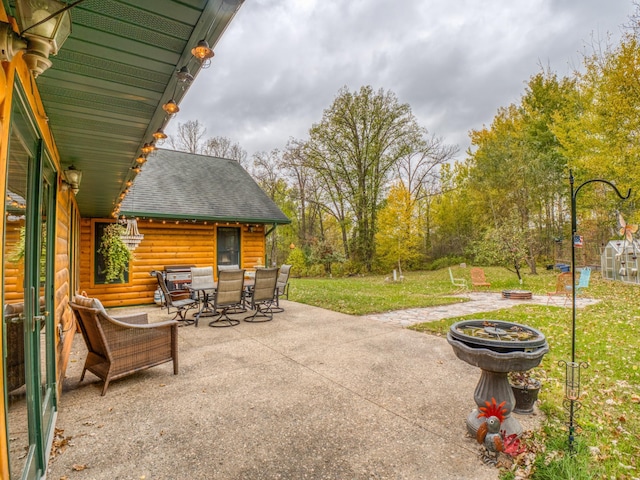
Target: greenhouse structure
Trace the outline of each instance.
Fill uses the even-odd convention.
[[[601,255],[601,269],[603,279],[613,280],[617,280],[629,283],[640,283],[638,272],[638,255],[640,255],[640,242],[635,239],[631,242],[622,239],[620,240],[612,240],[608,242]]]

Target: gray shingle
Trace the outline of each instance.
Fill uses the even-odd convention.
[[[169,150],[159,149],[149,158],[121,206],[121,214],[152,217],[156,215],[164,218],[217,220],[246,222],[287,224],[291,222],[278,207],[265,193],[237,161],[233,160]]]

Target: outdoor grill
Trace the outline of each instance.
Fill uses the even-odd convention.
[[[164,277],[169,291],[186,291],[191,283],[191,267],[196,265],[170,265],[164,267]]]

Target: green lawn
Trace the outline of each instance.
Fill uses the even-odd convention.
[[[582,373],[582,407],[576,418],[580,426],[576,456],[566,456],[567,436],[565,424],[569,417],[563,407],[565,371],[557,362],[571,360],[571,309],[542,305],[524,305],[485,314],[473,314],[474,318],[502,319],[530,325],[542,331],[548,339],[550,350],[534,374],[544,382],[540,395],[541,407],[548,416],[542,431],[535,433],[532,445],[540,445],[533,478],[546,479],[640,479],[640,396],[640,287],[602,280],[596,271],[586,295],[602,300],[599,304],[577,310],[576,325],[576,360],[590,364]],[[355,277],[343,279],[291,279],[290,300],[357,315],[411,308],[438,305],[464,300],[451,296],[457,289],[450,284],[448,270],[407,273],[403,282],[386,282],[382,276]],[[492,291],[522,288],[541,294],[555,290],[555,272],[541,271],[539,275],[525,275],[522,286],[514,274],[498,268],[484,268]],[[417,325],[414,329],[430,334],[442,334],[461,317]],[[469,279],[468,270],[454,266],[454,276]]]
[[[346,278],[291,278],[290,283],[290,298],[294,301],[355,315],[362,315],[409,308],[433,306],[465,301],[465,299],[451,296],[459,290],[450,283],[448,269],[435,271],[406,273],[403,281],[399,282],[386,281],[384,276],[357,276]],[[520,285],[515,274],[499,268],[485,270],[492,285],[491,290],[500,291],[504,289],[526,288],[538,294],[555,289],[555,276],[547,275],[525,276],[523,286]],[[452,268],[455,277],[465,277],[469,281],[468,269]]]

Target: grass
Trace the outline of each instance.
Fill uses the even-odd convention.
[[[298,302],[322,307],[348,314],[361,315],[404,309],[444,305],[463,301],[466,299],[449,296],[457,292],[450,282],[448,270],[440,270],[425,272],[407,272],[402,282],[385,281],[384,276],[361,276],[345,278],[294,278],[290,280],[291,299]],[[503,269],[494,269],[500,274],[491,279],[493,290],[525,288],[541,294],[553,287],[547,285],[548,277],[526,275],[524,287],[519,284],[516,276]],[[452,267],[454,276],[464,275],[465,270],[457,267]]]
[[[526,324],[543,331],[549,343],[550,350],[534,373],[544,383],[539,398],[547,419],[542,431],[535,433],[536,442],[545,446],[538,454],[532,479],[588,479],[593,478],[630,480],[640,478],[640,340],[640,286],[604,281],[594,272],[588,292],[588,296],[602,300],[597,304],[576,311],[576,361],[589,363],[582,373],[582,407],[577,413],[576,419],[579,425],[575,455],[567,455],[567,433],[565,423],[569,417],[563,406],[565,371],[558,362],[571,360],[571,309],[552,306],[524,304],[516,307],[482,314],[474,314],[473,318],[490,318]],[[291,279],[291,300],[352,314],[360,315],[409,308],[448,304],[462,299],[450,296],[455,292],[446,269],[432,272],[413,272],[406,274],[403,282],[389,283],[380,276],[355,277],[344,279]],[[538,276],[526,275],[521,286],[514,274],[501,269],[485,268],[492,291],[524,288],[540,295],[555,289],[555,273],[543,271]],[[414,330],[437,335],[445,334],[450,325],[464,318],[460,317],[413,326]],[[469,279],[467,270],[454,267],[454,276]]]

